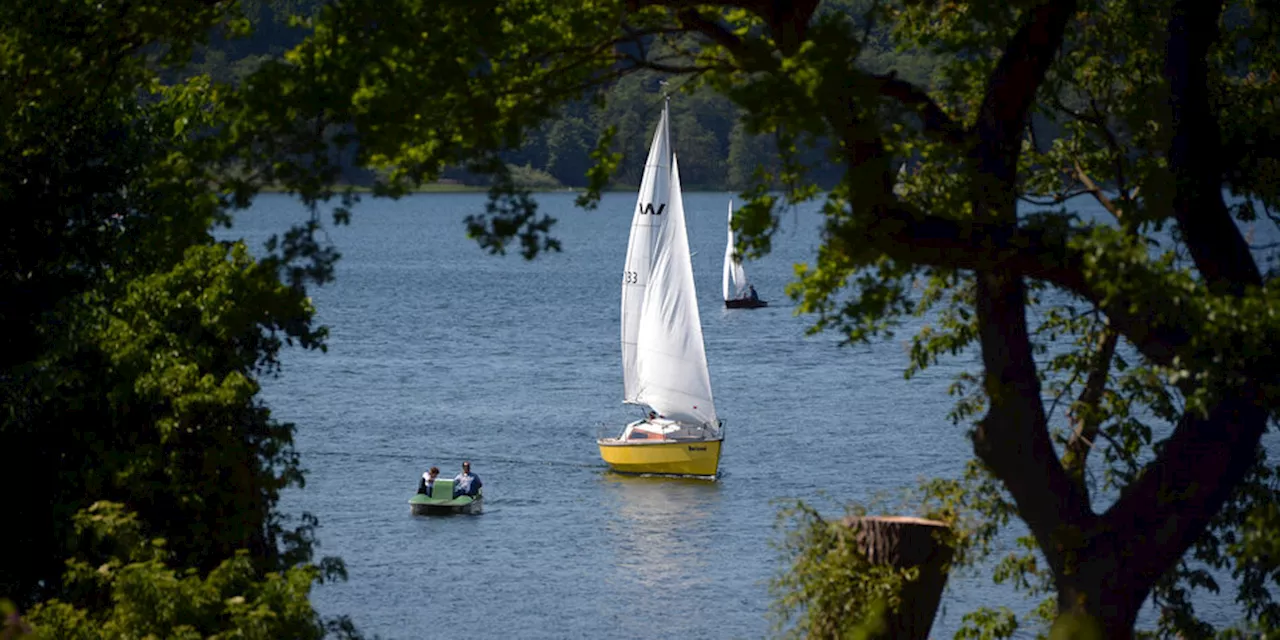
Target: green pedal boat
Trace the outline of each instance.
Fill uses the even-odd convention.
[[[433,483],[432,496],[417,493],[408,501],[413,515],[475,514],[481,512],[483,500],[483,489],[475,496],[461,496],[452,499],[453,480],[438,479]]]

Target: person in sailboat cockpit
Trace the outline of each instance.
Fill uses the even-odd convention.
[[[749,299],[752,301],[758,301],[758,295],[753,285],[749,285]]]
[[[469,460],[462,463],[462,472],[457,475],[454,479],[453,490],[453,497],[456,498],[462,495],[476,496],[483,484],[479,477],[471,472]]]

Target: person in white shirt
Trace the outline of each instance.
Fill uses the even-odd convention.
[[[431,498],[433,489],[434,483],[439,473],[439,468],[434,466],[429,469],[429,471],[423,474],[418,490],[418,494],[424,494]]]

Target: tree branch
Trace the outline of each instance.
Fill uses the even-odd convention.
[[[909,82],[897,78],[895,71],[888,74],[876,74],[867,76],[875,82],[879,93],[884,96],[894,99],[903,105],[913,109],[918,113],[926,132],[941,136],[943,139],[958,145],[965,145],[969,140],[969,136],[962,126],[951,118],[925,91]]]
[[[1056,576],[1068,571],[1063,535],[1092,518],[1087,496],[1077,490],[1060,463],[1049,433],[1039,377],[1026,321],[1026,287],[1020,267],[1011,260],[1019,255],[1017,250],[1002,255],[993,265],[977,270],[975,307],[984,368],[984,388],[991,405],[973,433],[974,451],[1009,491]],[[1017,169],[1027,117],[1036,94],[1062,42],[1068,20],[1075,12],[1075,0],[1049,1],[1026,12],[1023,24],[1010,40],[986,85],[974,130],[974,146],[969,150],[970,196],[978,220],[993,221],[988,240],[1017,236]]]
[[[1095,98],[1090,97],[1090,105],[1096,117],[1096,125],[1100,130],[1112,154],[1117,190],[1121,193],[1127,193],[1128,185],[1124,169],[1124,160],[1126,155],[1118,139],[1107,123],[1107,119],[1102,113]],[[1111,211],[1119,220],[1120,216],[1116,209]],[[1101,190],[1098,190],[1095,195],[1101,194]],[[1079,163],[1076,167],[1079,171]]]
[[[725,7],[736,7],[748,10],[754,13],[766,23],[779,50],[785,55],[794,54],[806,37],[808,25],[819,3],[819,0],[747,0],[725,1],[681,0],[627,0],[626,4],[628,11],[636,11],[645,6],[659,6],[675,9],[680,13],[695,12],[698,7],[708,6]]]
[[[1141,353],[1155,363],[1169,366],[1180,347],[1189,342],[1191,330],[1162,310],[1175,307],[1172,300],[1148,299],[1134,309],[1130,309],[1131,298],[1121,296],[1108,299],[1088,283],[1082,273],[1086,255],[1070,246],[1073,231],[1043,228],[1012,227],[997,223],[959,220],[927,215],[905,203],[895,203],[846,240],[855,246],[870,244],[896,260],[922,265],[979,271],[1003,267],[1023,276],[1048,282],[1097,305],[1109,316],[1114,327],[1134,344]],[[1154,297],[1158,292],[1144,291]]]
[[[1153,585],[1170,565],[1195,542],[1252,466],[1266,423],[1267,415],[1258,385],[1251,381],[1233,390],[1202,419],[1196,411],[1186,411],[1162,450],[1098,522],[1099,543],[1113,548],[1117,563],[1104,572],[1111,583],[1105,586],[1119,595],[1129,596],[1131,610],[1136,611],[1151,588],[1129,593],[1134,584]]]
[[[1158,579],[1195,542],[1252,466],[1268,417],[1258,372],[1238,371],[1242,382],[1216,385],[1216,398],[1206,411],[1186,409],[1156,457],[1103,516],[1089,538],[1101,565],[1090,568],[1104,579],[1103,589],[1113,594],[1112,606],[1119,605],[1134,615]],[[1241,295],[1247,286],[1261,284],[1261,277],[1244,240],[1229,215],[1221,194],[1222,178],[1218,124],[1208,101],[1208,53],[1217,36],[1223,0],[1174,0],[1165,71],[1170,84],[1174,138],[1169,161],[1175,177],[1174,213],[1195,263],[1209,287]]]
[[[1077,485],[1077,489],[1087,495],[1088,491],[1084,476],[1088,455],[1092,450],[1101,424],[1099,407],[1109,375],[1110,368],[1118,342],[1119,333],[1109,326],[1105,326],[1098,338],[1098,347],[1091,361],[1085,385],[1069,413],[1074,429],[1064,448],[1062,463],[1068,474]]]
[[[709,1],[697,0],[625,0],[628,11],[634,12],[646,6],[660,6],[675,9],[694,8],[700,6],[737,7],[751,9],[755,9],[759,2],[744,2],[740,0],[713,0]]]
[[[983,170],[993,172],[992,176],[1006,185],[1013,185],[1022,130],[1035,95],[1060,47],[1067,22],[1076,10],[1076,0],[1051,0],[1031,10],[1028,18],[1011,40],[987,84],[987,89],[978,113],[975,130],[979,148],[977,152]]]
[[[683,26],[703,34],[712,41],[726,49],[740,62],[745,62],[752,57],[741,39],[720,23],[706,18],[694,8],[678,10],[677,17]]]
[[[1086,188],[1078,191],[1069,191],[1055,196],[1049,200],[1040,200],[1024,195],[1020,195],[1019,200],[1035,206],[1048,207],[1060,204],[1078,196],[1091,193],[1090,189]]]
[[[1050,416],[1054,415],[1062,399],[1080,379],[1080,371],[1074,371],[1061,389],[1055,394],[1046,413]],[[1063,440],[1060,444],[1065,444],[1067,440]],[[1070,411],[1070,407],[1068,407],[1068,412]]]
[[[1062,534],[1067,523],[1079,523],[1091,516],[1086,495],[1080,493],[1065,472],[1051,441],[1034,356],[1027,329],[1025,308],[1026,292],[1024,279],[1012,269],[1004,267],[998,270],[983,270],[976,274],[976,307],[984,370],[984,387],[990,402],[988,412],[979,422],[972,436],[975,453],[1008,489],[1055,574],[1061,574],[1065,567]]]
[[[1106,195],[1100,187],[1094,183],[1077,160],[1073,161],[1076,177],[1085,188],[1085,192],[1094,196],[1095,200],[1109,212],[1118,220],[1122,218],[1122,212],[1118,206]]]
[[[686,75],[691,74],[695,75],[715,71],[725,72],[735,70],[722,65],[673,65],[627,56],[623,58],[632,62],[636,68],[652,70],[674,75]]]
[[[1175,179],[1174,214],[1197,268],[1212,288],[1224,287],[1240,295],[1248,285],[1261,286],[1261,274],[1223,200],[1220,129],[1209,100],[1208,51],[1219,36],[1219,21],[1223,6],[1222,0],[1197,1],[1181,0],[1175,3],[1171,20],[1165,71],[1170,87],[1170,104],[1174,135],[1168,159]]]

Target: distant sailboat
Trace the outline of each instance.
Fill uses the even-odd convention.
[[[747,278],[743,265],[734,259],[735,239],[732,225],[733,211],[732,202],[730,200],[728,218],[728,238],[724,257],[722,293],[726,308],[755,308],[767,306],[767,301],[760,300],[754,288]]]
[[[896,175],[896,179],[893,188],[893,192],[896,196],[901,197],[905,194],[905,189],[904,182],[907,177],[907,163],[903,162],[900,166],[900,168]]]
[[[692,269],[677,162],[670,146],[668,108],[665,104],[646,163],[632,223],[622,285],[621,335],[624,376],[624,403],[648,406],[647,417],[626,425],[619,436],[597,440],[602,458],[615,471],[644,474],[666,474],[716,477],[723,438],[723,424],[717,417],[712,395]]]

